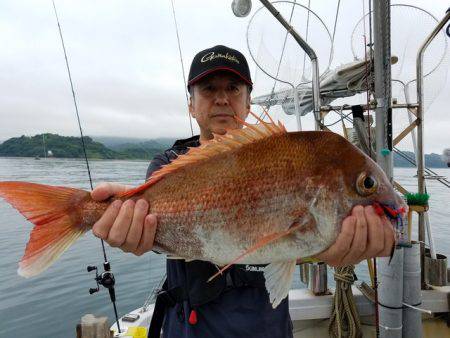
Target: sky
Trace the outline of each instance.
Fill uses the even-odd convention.
[[[170,0],[127,1],[123,0],[55,0],[66,46],[83,129],[85,135],[148,138],[167,137],[182,138],[191,136],[181,64],[172,9]],[[79,132],[61,43],[51,1],[1,0],[0,8],[0,141],[23,135],[33,135],[45,132],[77,136]],[[284,36],[279,24],[262,10],[259,1],[254,1],[250,16],[243,18],[236,18],[231,11],[231,1],[219,0],[174,0],[181,47],[181,56],[186,76],[192,59],[196,52],[220,43],[238,49],[247,56],[255,84],[254,95],[265,94],[275,82],[257,67],[254,60],[265,69],[272,69],[279,57]],[[310,44],[318,51],[320,70],[353,61],[351,33],[362,16],[364,8],[361,0],[341,0],[335,38],[333,57],[330,64],[330,42],[326,29],[332,34],[338,0],[313,0],[310,7],[317,15],[310,18]],[[450,81],[448,76],[450,47],[444,48],[445,37],[440,36],[440,45],[436,45],[425,61],[430,70],[443,59],[440,67],[430,75],[425,83],[429,89],[426,97],[425,138],[426,152],[441,153],[444,148],[450,147]],[[393,12],[392,35],[401,33],[406,36],[396,36],[396,46],[408,46],[395,51],[402,62],[392,71],[406,82],[413,74],[413,63],[418,44],[434,27],[428,15],[415,17],[418,10],[399,7]],[[409,5],[421,7],[440,19],[448,7],[448,0],[422,1],[408,1]],[[297,130],[295,117],[284,114],[280,108],[272,108],[271,113],[286,124],[288,130]],[[296,6],[298,16],[292,23],[300,32],[305,32],[306,10],[301,6]],[[294,63],[303,57],[300,50],[288,43],[285,58]],[[360,24],[354,33],[353,48],[359,56],[363,45],[362,29]],[[394,131],[399,132],[407,125],[406,112],[398,112],[394,119]],[[365,95],[360,95],[337,103],[364,103]],[[313,129],[312,116],[307,116],[302,119],[304,129]],[[299,71],[295,66],[281,70],[280,76]],[[397,87],[393,95],[401,102],[405,101]],[[401,149],[411,149],[410,139],[400,144]],[[330,115],[327,121],[332,122],[338,117]],[[296,1],[306,6],[308,1]],[[333,130],[340,132],[338,123]],[[199,130],[193,120],[195,133]],[[256,113],[260,107],[251,107]],[[289,4],[282,4],[284,11]]]

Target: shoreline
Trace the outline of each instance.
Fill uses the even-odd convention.
[[[88,158],[89,161],[117,161],[138,162],[149,162],[152,160],[150,159],[106,159],[92,158]],[[41,160],[77,160],[84,161],[84,158],[77,158],[55,157],[49,157],[45,158],[43,157],[38,158]],[[0,156],[0,159],[35,159],[35,157],[7,156]],[[427,168],[438,169],[450,169],[450,167],[442,166],[443,167],[433,166],[427,166]],[[394,166],[394,168],[404,168],[408,169],[409,168],[413,169],[417,167],[411,166]]]

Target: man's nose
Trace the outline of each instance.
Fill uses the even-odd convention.
[[[217,90],[215,96],[215,104],[220,105],[227,105],[229,104],[229,100],[228,95],[225,90]]]

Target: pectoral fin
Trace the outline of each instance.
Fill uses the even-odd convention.
[[[270,234],[262,238],[255,244],[240,255],[234,259],[228,264],[219,270],[218,272],[208,279],[208,283],[209,282],[225,271],[233,265],[242,260],[246,256],[254,252],[260,248],[265,246],[283,237],[288,235],[297,230],[301,228],[303,224],[295,223],[290,226],[287,230]]]
[[[272,263],[265,267],[264,271],[265,283],[266,288],[269,295],[269,299],[271,303],[273,308],[276,308],[281,302],[287,296],[292,283],[296,262],[297,261],[293,260],[292,261]]]

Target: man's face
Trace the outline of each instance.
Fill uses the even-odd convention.
[[[245,121],[250,109],[250,94],[246,84],[240,78],[229,72],[216,72],[194,84],[191,89],[191,100],[189,106],[189,110],[192,116],[196,119],[200,129],[201,135],[201,139],[208,139],[212,138],[212,133],[223,135],[227,130],[243,127],[232,117],[235,115]]]

